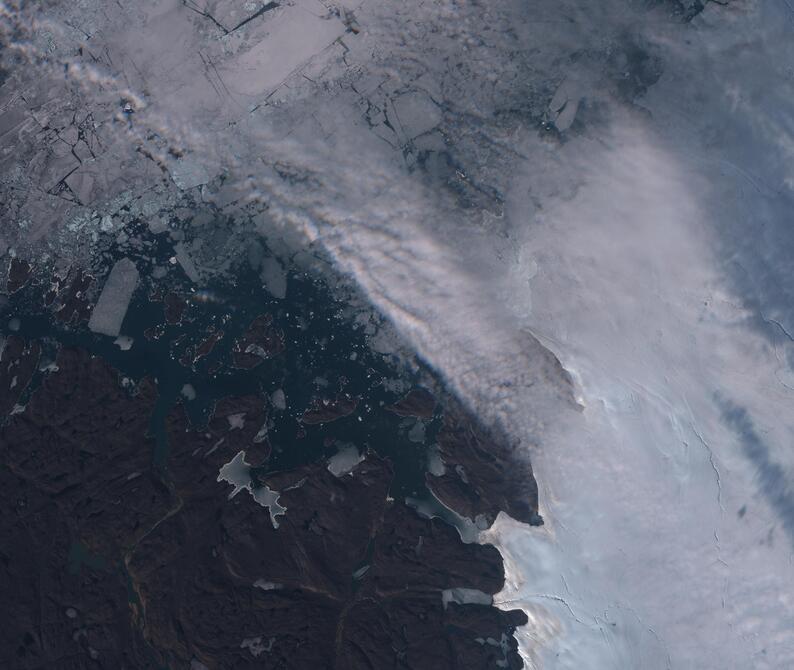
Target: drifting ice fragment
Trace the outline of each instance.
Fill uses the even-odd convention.
[[[134,338],[127,336],[119,336],[114,342],[115,345],[119,347],[122,351],[126,351],[130,350],[134,342]]]
[[[273,405],[276,409],[281,411],[285,410],[287,406],[285,393],[282,389],[278,389],[272,393],[271,397],[271,401]]]
[[[282,266],[276,258],[268,257],[262,263],[261,278],[266,289],[272,296],[278,299],[283,299],[286,297],[287,283],[287,275]]]
[[[90,331],[114,337],[119,337],[122,323],[127,312],[129,304],[138,282],[139,274],[135,264],[130,260],[126,258],[119,261],[113,266],[97,303],[93,310],[88,324]]]
[[[283,588],[282,584],[267,581],[261,578],[254,581],[254,587],[267,591],[273,590],[277,590]]]
[[[200,277],[198,271],[186,247],[181,243],[179,243],[174,246],[176,260],[180,265],[185,273],[191,281],[198,284]]]
[[[343,446],[335,455],[328,459],[327,469],[336,477],[340,477],[351,472],[358,464],[364,460],[364,456],[360,454],[357,448],[353,444]]]
[[[580,102],[580,95],[574,82],[569,79],[565,79],[560,85],[556,91],[549,105],[549,114],[552,119],[555,126],[560,132],[564,132],[573,124]]]
[[[172,164],[169,169],[172,179],[177,187],[184,190],[205,184],[210,180],[210,176],[202,165],[190,158],[181,158]]]

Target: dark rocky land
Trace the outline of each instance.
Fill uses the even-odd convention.
[[[522,611],[504,612],[489,603],[504,581],[503,563],[495,547],[464,542],[453,524],[407,503],[419,499],[487,526],[502,509],[523,520],[538,523],[536,494],[530,468],[516,469],[508,447],[482,429],[426,372],[405,370],[372,354],[319,283],[296,276],[291,300],[280,306],[243,281],[225,297],[202,301],[180,287],[139,286],[123,323],[133,345],[117,347],[85,329],[101,282],[75,267],[54,280],[25,261],[14,261],[6,267],[4,325],[0,362],[0,505],[0,587],[4,604],[0,664],[8,668],[345,668],[521,668],[513,631],[527,620]],[[428,473],[430,446],[435,444],[445,472]]]

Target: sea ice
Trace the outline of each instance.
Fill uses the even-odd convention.
[[[136,265],[129,259],[125,258],[118,261],[113,267],[106,281],[98,301],[92,312],[88,325],[93,332],[114,337],[118,337],[133,294],[137,286],[139,275]]]

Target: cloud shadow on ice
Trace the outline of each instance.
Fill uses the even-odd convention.
[[[760,492],[779,516],[790,541],[794,546],[794,491],[783,467],[772,459],[769,447],[758,432],[750,415],[746,409],[718,395],[716,399],[725,423],[739,438],[744,455],[755,465]]]

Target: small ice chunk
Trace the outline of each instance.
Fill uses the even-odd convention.
[[[195,399],[197,395],[194,387],[190,384],[184,384],[181,390],[181,395],[189,401],[191,401]]]
[[[370,568],[370,565],[365,565],[355,571],[352,575],[353,580],[358,580],[362,578]]]
[[[478,589],[462,588],[455,588],[451,589],[446,589],[442,591],[442,603],[445,610],[450,602],[463,605],[468,604],[472,604],[493,605],[493,600],[492,596]]]
[[[21,327],[21,322],[19,318],[12,318],[8,323],[8,327],[10,331],[15,332],[19,331]]]
[[[579,99],[574,99],[572,100],[568,100],[564,108],[560,112],[555,121],[555,125],[560,132],[566,131],[573,123],[577,114],[579,105]]]
[[[402,128],[408,138],[414,138],[435,128],[442,120],[441,108],[425,93],[420,91],[413,91],[402,94],[394,100],[393,105]]]
[[[360,454],[356,446],[349,444],[341,447],[337,453],[328,460],[327,469],[336,477],[340,477],[351,472],[356,465],[364,460],[364,456]]]
[[[404,380],[398,378],[394,379],[384,379],[381,380],[381,385],[385,391],[396,394],[404,394],[411,386]]]
[[[408,433],[408,437],[410,441],[416,443],[420,443],[424,442],[425,438],[425,427],[423,422],[418,418],[414,425]]]
[[[44,372],[58,372],[59,368],[55,361],[42,361],[39,367],[39,371]],[[0,347],[0,354],[2,351],[2,347]]]
[[[287,283],[287,275],[281,264],[276,258],[268,257],[263,260],[261,265],[262,269],[260,275],[265,288],[272,296],[278,299],[283,299],[286,297]]]
[[[248,638],[244,639],[240,645],[242,649],[247,649],[251,652],[252,656],[257,657],[263,653],[271,651],[276,638],[273,637],[269,638],[267,645],[263,644],[261,635],[256,637]]]
[[[200,279],[200,276],[198,271],[184,244],[180,242],[174,246],[175,254],[175,259],[180,265],[185,273],[192,282],[198,283]]]
[[[131,337],[127,336],[119,336],[114,342],[115,345],[119,347],[123,351],[127,351],[131,349],[135,340]]]
[[[70,607],[66,609],[65,613],[68,618],[72,619],[76,618],[78,614],[76,609],[72,607]]]
[[[215,443],[204,455],[205,458],[213,453],[225,442],[225,437],[224,439],[223,437],[218,440]]]
[[[270,582],[261,578],[254,581],[254,587],[259,588],[266,591],[282,589],[284,586],[278,583]]]
[[[238,413],[226,416],[230,427],[230,430],[243,429],[245,424],[245,412],[241,413]]]
[[[442,459],[438,445],[433,445],[428,449],[427,464],[428,472],[432,475],[437,476],[441,476],[446,472],[446,468]]]
[[[469,544],[478,541],[482,530],[475,521],[461,515],[445,505],[435,496],[425,499],[420,499],[409,497],[405,498],[405,503],[412,508],[421,516],[425,518],[441,518],[450,525],[456,528],[461,539],[464,543]]]
[[[566,131],[573,123],[580,103],[581,94],[577,89],[577,83],[570,79],[566,79],[559,86],[549,104],[548,113],[557,129],[562,132]]]
[[[169,166],[169,171],[176,186],[182,190],[188,189],[205,184],[210,180],[210,176],[205,168],[195,160],[189,157],[182,157]]]
[[[368,343],[371,349],[377,353],[385,355],[396,354],[399,350],[399,343],[394,332],[389,329],[381,327],[375,334],[368,338]]]
[[[135,264],[129,259],[125,258],[118,261],[113,267],[106,281],[98,301],[92,312],[88,325],[90,330],[97,333],[115,337],[119,336],[122,323],[127,312],[129,304],[138,282],[139,274]]]
[[[254,437],[253,442],[257,444],[263,442],[267,438],[268,430],[269,430],[268,421],[265,421],[262,425],[257,433]]]
[[[283,411],[287,408],[286,402],[286,398],[283,389],[277,389],[272,393],[271,397],[271,401],[273,405],[277,410]]]
[[[168,229],[168,223],[159,216],[155,216],[148,220],[148,225],[149,231],[153,234],[157,235],[167,231]]]
[[[565,106],[569,98],[569,94],[567,88],[565,79],[556,90],[549,104],[549,111],[553,113],[559,113]]]

